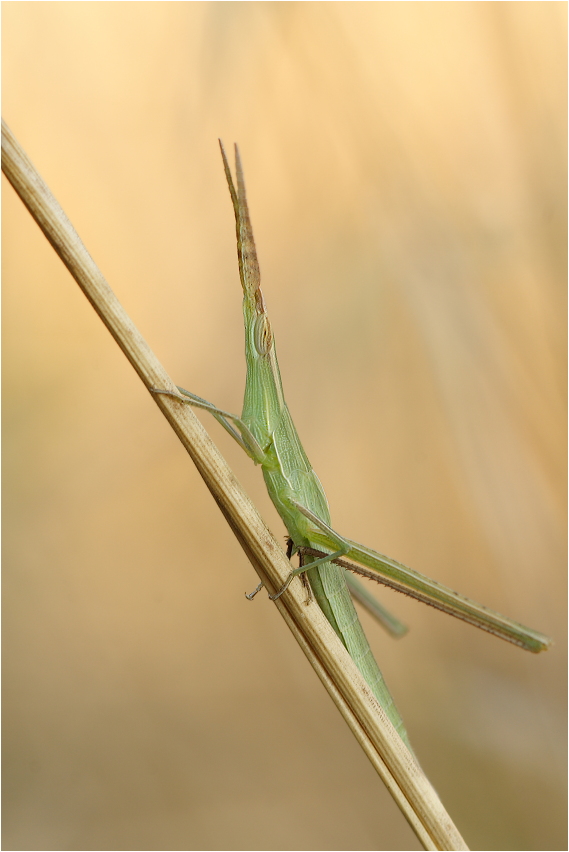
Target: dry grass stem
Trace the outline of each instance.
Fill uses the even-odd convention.
[[[292,583],[287,593],[276,602],[277,607],[356,737],[419,839],[426,849],[468,849],[424,773],[398,736],[351,659],[317,606],[306,604],[302,584]],[[175,390],[173,383],[118,301],[58,203],[6,125],[2,121],[2,170],[147,387],[157,387]],[[152,396],[187,450],[256,571],[270,590],[278,589],[289,574],[289,563],[222,457],[189,407],[168,396]]]

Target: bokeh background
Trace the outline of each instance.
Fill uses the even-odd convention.
[[[395,594],[377,593],[412,629],[398,644],[361,616],[422,763],[464,836],[474,849],[565,849],[565,649],[566,3],[225,3],[3,3],[3,115],[69,216],[119,298],[175,380],[229,410],[240,411],[244,381],[243,337],[233,218],[216,139],[240,143],[267,301],[276,337],[288,402],[309,456],[327,491],[336,528],[556,638],[553,650],[537,658]],[[3,188],[4,494],[4,849],[416,849],[416,841],[266,596],[244,600],[258,581],[188,457],[78,288],[4,179]],[[276,536],[285,536],[258,471],[211,418],[200,416]]]

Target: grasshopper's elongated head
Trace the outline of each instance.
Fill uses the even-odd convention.
[[[267,313],[260,285],[260,272],[249,214],[242,168],[237,146],[235,146],[236,178],[237,187],[235,187],[223,145],[219,139],[224,168],[235,214],[239,268],[243,294],[243,308],[245,325],[247,376],[242,418],[263,448],[267,445],[280,420],[285,404],[272,329]]]

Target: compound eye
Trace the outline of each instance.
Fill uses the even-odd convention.
[[[273,336],[271,326],[268,317],[264,313],[256,316],[254,331],[254,339],[255,347],[260,356],[264,356],[269,353],[273,342]]]

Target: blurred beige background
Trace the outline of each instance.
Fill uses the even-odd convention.
[[[554,650],[537,658],[385,590],[377,593],[412,629],[398,644],[363,616],[371,642],[396,698],[421,761],[464,836],[474,849],[565,849],[565,519],[566,3],[3,3],[3,115],[57,197],[138,327],[177,382],[230,410],[240,411],[244,379],[243,336],[232,212],[216,140],[240,142],[266,297],[276,337],[287,398],[309,457],[326,487],[336,528],[556,638]],[[13,192],[3,180],[4,380],[4,849],[416,849],[418,844],[266,596],[245,600],[257,579],[190,461],[107,332]],[[277,536],[285,533],[265,494],[261,475],[210,417],[199,415]]]

